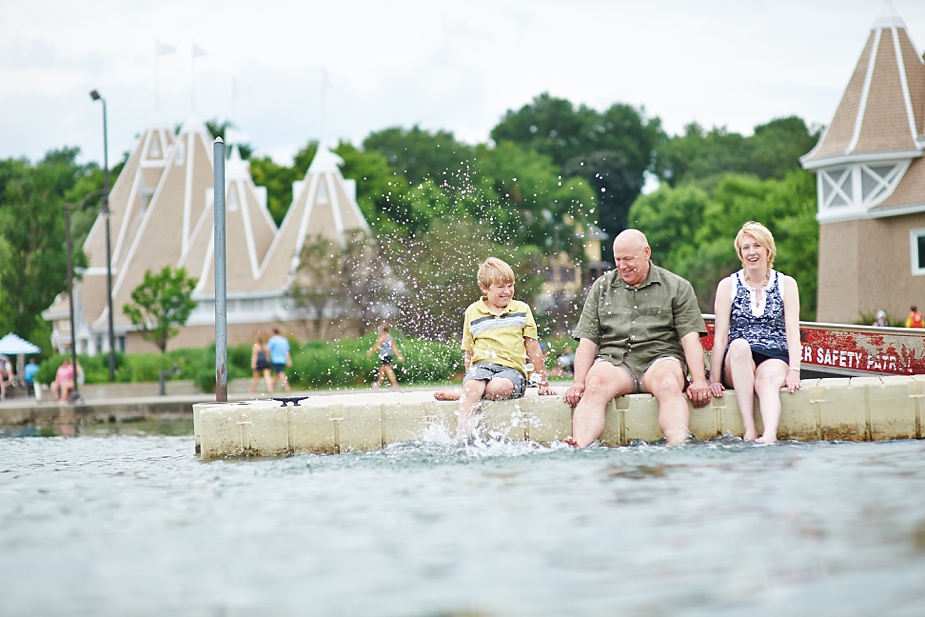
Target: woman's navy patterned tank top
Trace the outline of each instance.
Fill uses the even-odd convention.
[[[764,305],[762,313],[756,316],[752,310],[750,292],[744,281],[744,272],[741,270],[733,275],[736,285],[736,290],[732,304],[729,333],[729,342],[742,337],[753,347],[788,351],[786,335],[783,300],[780,286],[782,277],[778,272],[771,270],[771,283],[764,290]]]

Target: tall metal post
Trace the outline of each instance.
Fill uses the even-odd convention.
[[[109,368],[109,382],[115,381],[115,351],[114,318],[112,302],[112,279],[111,256],[110,225],[109,194],[108,143],[106,102],[96,89],[90,92],[91,99],[102,101],[103,117],[104,164],[103,172],[104,176],[104,183],[101,213],[104,219],[105,227],[107,298],[108,326]]]
[[[226,222],[225,199],[225,145],[221,137],[216,137],[213,144],[214,225],[214,263],[216,370],[216,402],[227,402],[227,302],[226,279]]]
[[[79,385],[77,381],[77,367],[76,338],[74,312],[73,281],[72,246],[70,228],[70,218],[71,204],[64,203],[66,230],[67,277],[68,285],[69,315],[71,335],[71,361],[74,378],[74,386],[69,395],[69,400],[74,401],[79,400]]]
[[[105,189],[88,193],[76,206],[66,203],[64,204],[66,232],[67,275],[69,310],[69,315],[71,334],[71,348],[72,364],[74,372],[74,387],[69,396],[69,401],[76,401],[80,398],[78,386],[77,375],[76,335],[74,309],[73,284],[73,269],[72,246],[70,222],[70,214],[72,210],[80,209],[92,198],[106,195]]]

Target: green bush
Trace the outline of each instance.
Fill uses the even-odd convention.
[[[292,342],[293,366],[287,370],[290,384],[301,389],[353,387],[370,383],[375,380],[380,362],[376,353],[368,358],[366,354],[378,337],[375,332],[360,338],[335,341],[310,340],[303,344]],[[167,375],[166,379],[192,379],[202,392],[214,392],[216,387],[215,368],[215,346],[172,350],[165,354],[116,354],[117,363],[116,380],[120,382],[157,382],[161,372],[171,370],[176,366],[180,373]],[[405,361],[393,363],[399,381],[406,385],[418,383],[447,382],[457,379],[464,369],[462,353],[456,342],[439,342],[407,338],[392,332]],[[228,381],[252,376],[250,362],[252,345],[248,343],[228,348]],[[105,383],[109,381],[107,353],[94,356],[79,356],[86,383]],[[66,355],[56,355],[42,362],[36,378],[40,383],[50,383]]]

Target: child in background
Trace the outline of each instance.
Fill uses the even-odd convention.
[[[373,387],[377,388],[381,387],[385,376],[387,375],[391,383],[392,389],[398,389],[397,379],[392,366],[393,358],[397,358],[399,362],[403,362],[403,358],[399,349],[396,343],[389,333],[391,327],[386,323],[382,323],[379,335],[372,347],[368,352],[367,357],[371,356],[374,352],[378,350],[378,355],[381,363],[379,368],[377,381]]]
[[[524,395],[527,377],[525,358],[534,365],[538,380],[538,394],[543,395],[556,395],[555,391],[549,386],[543,354],[538,341],[538,332],[531,310],[526,303],[513,299],[515,279],[513,271],[508,264],[498,258],[489,258],[479,267],[477,279],[483,296],[467,308],[464,319],[462,343],[467,371],[461,388],[442,389],[434,393],[437,400],[458,400],[457,415],[458,436],[469,438],[472,428],[470,420],[483,399],[496,400],[519,398]]]

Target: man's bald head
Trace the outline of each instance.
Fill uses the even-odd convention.
[[[614,243],[614,251],[616,254],[618,246],[628,248],[643,250],[649,248],[648,242],[646,236],[640,231],[636,229],[626,229],[616,236]]]
[[[648,276],[650,268],[649,260],[651,252],[646,236],[640,231],[635,229],[627,229],[617,235],[613,244],[615,264],[624,282],[631,285],[641,285]]]

